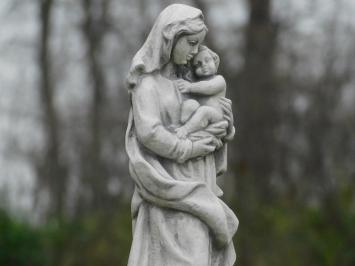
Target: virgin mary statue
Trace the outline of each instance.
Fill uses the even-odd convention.
[[[131,102],[131,107],[126,138],[126,148],[129,159],[129,169],[136,186],[132,200],[133,239],[128,264],[130,266],[232,266],[236,259],[232,238],[238,228],[238,220],[232,211],[219,197],[222,193],[215,180],[226,169],[226,142],[234,137],[233,118],[230,99],[221,98],[220,102],[225,114],[225,120],[211,125],[207,128],[185,139],[178,138],[173,129],[181,125],[180,118],[182,100],[189,96],[182,95],[174,85],[174,80],[184,77],[189,68],[189,60],[197,53],[199,46],[203,41],[207,31],[201,10],[186,5],[174,4],[164,9],[156,20],[145,42],[133,59],[127,79]]]

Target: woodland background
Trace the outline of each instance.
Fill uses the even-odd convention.
[[[0,0],[0,265],[99,266],[126,265],[131,241],[130,199],[133,185],[128,173],[128,163],[124,148],[124,138],[130,101],[123,83],[132,57],[142,44],[159,12],[172,2],[188,3],[203,10],[209,31],[206,44],[221,56],[220,73],[227,79],[228,97],[232,98],[237,130],[236,137],[229,147],[229,173],[220,180],[225,192],[224,198],[239,217],[240,226],[235,238],[239,266],[335,266],[355,266],[355,2],[351,0],[225,0],[215,1],[110,0]]]

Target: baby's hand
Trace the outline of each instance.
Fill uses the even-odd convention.
[[[188,132],[184,126],[181,127],[176,129],[175,131],[177,136],[181,139],[186,139],[186,138],[188,134]]]
[[[185,80],[181,79],[177,80],[176,79],[175,83],[177,87],[181,93],[187,93],[191,92],[191,88],[192,84],[189,82]]]

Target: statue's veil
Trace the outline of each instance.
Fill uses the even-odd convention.
[[[143,75],[151,73],[160,69],[169,62],[171,53],[176,37],[180,36],[183,34],[192,34],[207,30],[203,20],[203,15],[201,10],[187,5],[179,4],[172,4],[164,9],[157,18],[144,44],[143,45],[133,58],[127,79],[127,85],[128,89],[133,89],[140,81]]]

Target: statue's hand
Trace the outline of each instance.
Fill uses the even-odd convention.
[[[179,79],[175,81],[175,84],[177,88],[178,88],[181,93],[187,93],[191,92],[191,88],[192,84],[191,83],[187,81],[182,79]]]
[[[222,98],[219,98],[219,102],[224,113],[224,119],[227,121],[228,125],[226,132],[226,135],[224,136],[224,140],[229,141],[233,139],[234,137],[235,132],[234,123],[234,119],[232,109],[232,101],[229,99],[224,97],[220,97]]]
[[[200,157],[206,156],[207,155],[213,152],[216,148],[216,144],[213,139],[212,137],[207,137],[195,141],[193,142],[193,146],[192,151],[191,158]]]
[[[215,136],[215,137],[220,139],[226,136],[227,132],[228,124],[228,122],[224,120],[219,122],[217,122],[209,125],[203,130],[205,131]]]
[[[217,137],[213,138],[213,142],[216,146],[216,150],[220,149],[224,144],[224,142],[219,138],[215,138]]]

